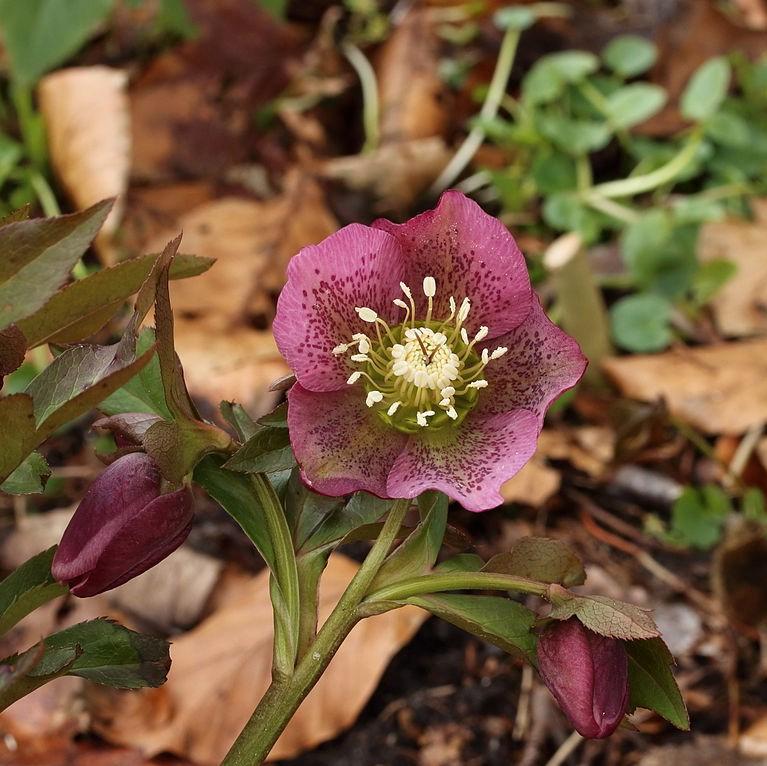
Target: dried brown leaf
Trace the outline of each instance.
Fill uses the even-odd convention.
[[[704,432],[711,434],[741,434],[753,425],[767,420],[767,339],[717,344],[698,348],[681,347],[658,355],[640,355],[605,360],[603,369],[625,396],[645,401],[653,401],[664,397],[671,413]]]
[[[542,455],[536,455],[513,477],[504,483],[501,487],[501,495],[506,503],[516,502],[536,507],[540,507],[558,491],[561,483],[561,477],[559,471],[547,465],[545,459]]]
[[[46,126],[52,166],[62,185],[78,209],[84,209],[103,199],[117,197],[116,202],[95,241],[95,246],[103,263],[112,264],[117,258],[110,239],[120,223],[130,167],[131,137],[125,72],[103,66],[64,69],[48,75],[41,80],[38,90],[39,104]]]
[[[735,264],[737,271],[715,295],[710,303],[718,329],[725,336],[744,336],[767,333],[767,259],[764,254],[767,249],[767,226],[764,222],[751,223],[744,221],[711,222],[704,226],[699,237],[699,259],[704,263],[725,258]]]
[[[109,741],[136,746],[149,755],[167,750],[202,764],[219,764],[270,682],[272,652],[272,618],[268,592],[268,572],[243,582],[240,578],[228,581],[240,591],[223,599],[225,605],[192,631],[174,641],[173,664],[167,684],[159,689],[127,695],[104,689],[91,689],[95,729]],[[306,699],[273,750],[271,759],[288,758],[333,737],[352,724],[375,687],[391,657],[410,639],[426,617],[422,611],[408,607],[364,620],[354,629],[311,694]],[[357,564],[339,555],[333,556],[323,578],[320,596],[321,621],[325,619],[356,571]]]

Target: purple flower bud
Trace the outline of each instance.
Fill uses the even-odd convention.
[[[92,596],[113,588],[144,572],[172,553],[188,536],[193,519],[191,491],[187,488],[166,494],[160,494],[162,477],[156,465],[147,454],[131,453],[120,458],[110,465],[91,485],[65,531],[50,569],[56,579],[68,585],[74,595],[82,597]]]
[[[628,659],[623,643],[618,639],[601,636],[585,628],[576,617],[563,621],[555,622],[545,629],[538,641],[537,653],[540,673],[545,683],[576,730],[586,738],[602,738],[610,736],[622,721],[628,705]]]

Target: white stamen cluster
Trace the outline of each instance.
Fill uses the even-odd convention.
[[[500,347],[491,352],[484,348],[478,358],[474,346],[488,336],[489,329],[483,325],[471,339],[464,325],[471,308],[470,298],[464,298],[459,306],[453,296],[449,297],[450,315],[443,321],[433,321],[432,315],[437,286],[435,278],[427,275],[423,281],[423,292],[428,301],[425,321],[419,323],[416,319],[416,309],[411,290],[405,283],[399,284],[407,301],[398,298],[393,301],[395,306],[405,311],[404,322],[393,329],[369,307],[355,307],[361,321],[374,326],[375,338],[363,333],[355,333],[350,342],[340,344],[333,349],[333,354],[340,355],[352,350],[351,361],[365,365],[367,369],[354,371],[346,382],[352,385],[365,378],[367,391],[366,405],[371,408],[380,405],[390,419],[404,408],[414,413],[417,426],[426,427],[440,410],[455,422],[459,416],[455,402],[472,390],[485,388],[489,383],[481,376],[486,365],[506,353],[507,349]]]

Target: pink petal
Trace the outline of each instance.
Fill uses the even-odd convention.
[[[519,409],[514,411],[483,418],[472,413],[459,428],[446,428],[430,433],[426,428],[424,433],[411,437],[406,448],[396,460],[387,481],[387,494],[392,497],[414,498],[426,490],[435,489],[443,492],[471,511],[483,511],[501,504],[503,500],[499,491],[502,484],[516,473],[534,453],[540,428],[539,419],[534,413]]]
[[[306,389],[297,382],[288,393],[288,421],[293,449],[305,483],[317,492],[332,496],[340,496],[363,489],[380,497],[387,497],[386,477],[394,461],[404,447],[407,440],[405,435],[384,425],[370,408],[366,406],[364,392],[360,386],[348,386],[338,391],[318,393]]]
[[[353,223],[325,239],[319,244],[304,248],[288,263],[288,280],[280,296],[273,328],[274,335],[281,352],[303,386],[313,391],[331,391],[343,387],[351,369],[347,354],[335,356],[332,351],[337,345],[350,341],[354,333],[372,331],[371,325],[361,322],[354,308],[367,306],[385,318],[391,318],[396,311],[391,302],[400,294],[399,285],[404,273],[402,254],[396,240],[383,231]]]
[[[404,251],[407,267],[404,281],[410,287],[417,302],[420,317],[424,315],[426,302],[421,288],[424,276],[434,276],[437,284],[434,315],[437,319],[449,314],[449,297],[453,295],[459,304],[465,296],[471,300],[472,308],[467,323],[469,331],[476,331],[480,325],[488,326],[490,339],[515,328],[528,313],[532,297],[532,291],[524,259],[513,237],[501,222],[485,213],[475,202],[456,191],[448,191],[442,195],[436,208],[399,225],[384,219],[376,221],[373,226],[391,233],[398,241]]]
[[[476,411],[485,414],[493,414],[523,407],[534,412],[542,419],[548,406],[562,393],[576,384],[584,373],[587,362],[576,341],[549,320],[536,296],[528,316],[516,329],[483,345],[490,350],[502,346],[509,348],[507,353],[498,359],[491,361],[485,369],[485,377],[490,385],[480,393]]]

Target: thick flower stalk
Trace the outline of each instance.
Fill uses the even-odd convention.
[[[610,736],[622,721],[627,709],[629,696],[627,652],[620,640],[599,635],[585,628],[577,618],[573,617],[565,621],[552,623],[540,636],[537,648],[539,671],[545,683],[576,730],[583,736],[589,738],[604,738]]]
[[[289,263],[287,283],[280,297],[273,329],[278,345],[298,379],[288,394],[291,442],[306,483],[320,493],[339,496],[362,489],[384,498],[413,498],[430,488],[442,491],[471,511],[481,511],[501,504],[500,486],[526,463],[533,453],[547,407],[562,392],[576,384],[587,364],[575,341],[548,320],[530,284],[524,259],[508,230],[462,194],[452,191],[442,195],[437,207],[400,225],[382,219],[369,226],[351,224],[315,246],[305,248]]]
[[[162,478],[158,468],[148,455],[141,453],[130,453],[113,462],[91,485],[66,529],[52,563],[51,572],[56,579],[68,585],[74,596],[89,597],[116,587],[154,566],[180,546],[189,534],[193,517],[191,492],[187,487],[161,495]]]

